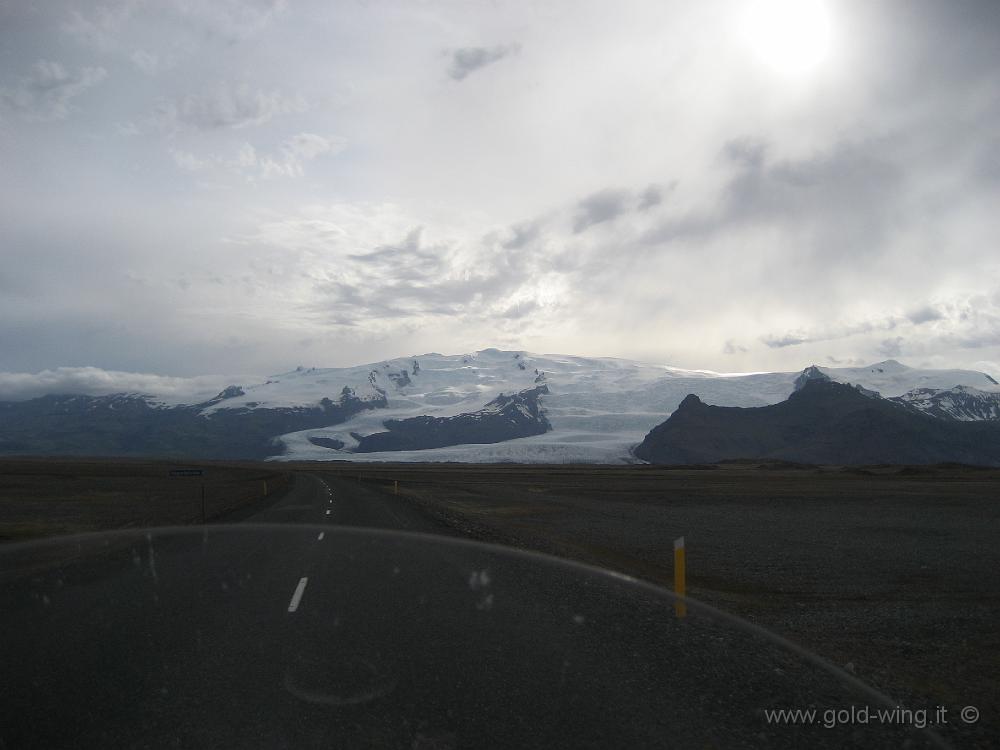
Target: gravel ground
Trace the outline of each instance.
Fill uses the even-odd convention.
[[[939,730],[959,747],[995,747],[1000,733],[1000,617],[999,472],[959,467],[878,467],[851,469],[731,464],[710,469],[634,467],[516,467],[400,466],[364,467],[364,480],[390,487],[398,479],[401,494],[469,535],[591,562],[673,588],[673,538],[686,537],[689,595],[744,617],[809,648],[910,707],[932,710],[945,705],[950,721]],[[965,705],[979,708],[980,721],[970,726],[957,719]],[[344,465],[339,470],[349,474],[361,469]]]
[[[0,543],[26,540],[62,534],[82,533],[122,528],[137,528],[202,522],[227,516],[287,486],[290,476],[270,465],[250,463],[177,462],[129,459],[43,458],[2,458],[0,462]],[[204,471],[202,476],[170,476],[171,470],[184,468]]]

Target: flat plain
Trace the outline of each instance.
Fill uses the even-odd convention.
[[[0,542],[23,541],[60,534],[93,532],[111,529],[179,525],[211,520],[239,509],[287,486],[289,475],[273,465],[206,462],[179,462],[132,459],[44,458],[0,458]],[[203,471],[201,476],[171,476],[171,470]]]
[[[341,487],[358,487],[358,501],[379,495],[443,523],[462,536],[543,552],[592,564],[673,588],[673,539],[686,537],[688,595],[758,624],[813,651],[912,708],[947,707],[956,724],[945,732],[963,746],[987,746],[1000,732],[1000,575],[1000,497],[1000,470],[955,466],[821,467],[780,463],[739,462],[688,467],[470,465],[466,464],[228,463],[197,462],[205,471],[210,521],[237,521],[244,510],[263,507],[280,497],[291,476],[317,473],[346,480]],[[200,522],[200,479],[169,477],[169,468],[196,465],[162,462],[40,459],[0,461],[0,538],[17,539],[86,530]],[[975,726],[957,726],[959,709],[972,705],[982,717]]]
[[[1000,470],[958,466],[821,467],[780,463],[733,462],[711,466],[657,467],[470,465],[322,466],[393,491],[397,480],[401,495],[472,537],[555,554],[625,573],[673,588],[673,539],[686,537],[688,595],[762,625],[840,665],[909,707],[933,709],[943,704],[953,719],[968,704],[979,708],[981,718],[975,727],[956,726],[963,743],[989,746],[989,737],[1000,736],[1000,554]]]

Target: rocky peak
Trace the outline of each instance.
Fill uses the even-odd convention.
[[[232,385],[227,387],[214,398],[221,400],[243,396],[245,395],[244,389],[238,385]]]
[[[802,389],[807,382],[815,380],[826,381],[832,380],[828,375],[824,373],[815,365],[807,366],[794,381],[794,391],[798,391]]]
[[[693,409],[705,405],[698,396],[692,393],[687,395],[679,404],[676,411],[680,412],[680,411]]]

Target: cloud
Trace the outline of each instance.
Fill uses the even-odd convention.
[[[274,157],[266,157],[257,160],[261,176],[265,179],[276,177],[301,177],[304,173],[304,163],[322,155],[330,155],[338,153],[346,147],[346,139],[336,136],[326,137],[311,133],[300,133],[285,141],[280,148],[279,155]],[[245,168],[254,165],[252,151],[242,150],[239,165]]]
[[[346,147],[346,139],[336,136],[322,136],[310,133],[300,133],[282,142],[274,154],[260,153],[252,144],[245,142],[238,148],[234,156],[226,157],[213,155],[201,156],[176,148],[168,149],[175,164],[184,171],[199,172],[210,168],[241,175],[250,179],[260,178],[265,179],[302,177],[305,172],[305,164],[319,156],[337,154]]]
[[[637,207],[638,211],[644,211],[661,204],[664,198],[664,190],[658,185],[653,184],[647,187],[639,196]]]
[[[167,69],[174,65],[174,61],[170,59],[165,59],[158,55],[143,49],[136,49],[129,55],[129,59],[139,70],[148,75],[154,75]]]
[[[622,190],[607,189],[593,194],[580,201],[577,207],[577,214],[573,223],[573,230],[577,235],[592,226],[601,223],[614,220],[626,211],[629,197],[628,191]]]
[[[370,252],[351,254],[346,257],[350,260],[369,266],[379,274],[378,278],[406,282],[423,281],[436,275],[442,270],[443,260],[439,249],[421,249],[422,227],[417,227],[408,233],[405,239],[398,243],[380,246]]]
[[[878,348],[879,353],[884,356],[892,358],[900,356],[902,352],[902,346],[905,340],[902,336],[889,338],[882,341]]]
[[[61,367],[34,373],[12,372],[0,372],[0,400],[17,401],[39,397],[47,394],[100,396],[118,393],[134,393],[152,396],[169,403],[196,403],[212,397],[229,384],[247,382],[246,376],[205,375],[187,378],[106,370],[94,367]]]
[[[509,237],[502,242],[502,247],[507,250],[516,250],[525,247],[539,237],[542,224],[540,220],[522,222],[512,225],[509,229]]]
[[[823,355],[833,364],[850,363],[867,357],[896,358],[904,355],[926,367],[958,367],[981,369],[967,353],[979,351],[978,359],[989,361],[989,352],[1000,346],[1000,293],[994,288],[991,292],[969,295],[937,296],[940,301],[933,306],[917,307],[904,316],[893,312],[848,323],[833,323],[812,328],[794,329],[782,334],[770,334],[759,339],[769,348],[776,350],[843,340],[836,357],[813,348],[806,349],[811,357]],[[854,353],[865,354],[860,359]],[[932,320],[936,325],[926,326]]]
[[[71,113],[73,100],[104,80],[108,74],[102,67],[84,67],[74,71],[67,70],[61,63],[46,60],[36,62],[27,76],[22,77],[10,86],[0,87],[0,115],[7,113],[14,114],[30,121],[51,121],[64,119]]]
[[[747,347],[737,344],[734,340],[730,339],[725,342],[723,349],[723,353],[729,355],[740,353],[745,353],[748,351]]]
[[[919,325],[925,323],[944,319],[944,314],[933,306],[927,305],[914,310],[905,316],[914,324]]]
[[[83,9],[72,9],[59,23],[60,31],[76,41],[104,55],[112,55],[129,61],[144,73],[151,75],[170,69],[208,43],[221,44],[229,47],[256,37],[267,30],[286,10],[287,0],[214,0],[208,3],[197,0],[163,0],[151,3],[146,0],[106,0],[100,4],[92,3]],[[156,47],[167,48],[170,52],[155,52]],[[145,48],[134,48],[138,40]]]
[[[770,348],[781,348],[799,345],[817,340],[804,335],[788,334],[779,336],[771,335],[767,335],[761,338],[761,341]]]
[[[881,247],[893,221],[894,207],[901,199],[903,168],[893,160],[893,152],[888,143],[880,139],[852,142],[842,141],[805,158],[772,159],[770,145],[762,139],[741,138],[729,141],[721,151],[723,161],[733,171],[714,205],[666,220],[646,235],[645,241],[650,244],[661,244],[683,239],[707,239],[759,227],[774,227],[786,233],[805,233],[810,237],[809,252],[829,257],[868,254]]]
[[[530,299],[523,301],[515,301],[505,308],[499,309],[495,314],[499,317],[509,319],[520,319],[532,316],[541,309],[541,305],[537,299]]]
[[[827,355],[825,359],[832,365],[840,367],[854,367],[869,365],[869,361],[862,358],[850,358],[842,359]]]
[[[946,334],[941,337],[941,342],[964,349],[976,349],[1000,345],[1000,326],[995,323],[992,327],[980,330],[960,331]]]
[[[62,32],[71,36],[83,43],[104,52],[110,51],[116,47],[124,29],[140,4],[139,0],[126,0],[99,5],[85,10],[73,9],[68,17],[61,25]]]
[[[321,136],[313,133],[300,133],[287,140],[283,147],[288,154],[300,159],[312,159],[319,155],[342,149],[346,143],[345,139],[333,137],[333,138]]]
[[[303,97],[255,88],[245,82],[237,85],[221,85],[211,92],[189,95],[170,100],[160,102],[155,109],[153,118],[160,128],[169,131],[188,129],[198,131],[245,128],[265,123],[280,115],[306,112],[308,105]]]
[[[198,24],[208,33],[219,36],[228,41],[242,41],[260,34],[285,12],[288,6],[287,0],[214,0],[208,3],[201,0],[173,0],[174,6],[182,16]]]
[[[952,300],[946,306],[951,314],[947,325],[936,327],[936,337],[930,340],[937,345],[957,347],[961,349],[978,349],[1000,345],[1000,289],[994,288],[992,294],[983,294]]]
[[[837,340],[881,330],[892,330],[896,328],[900,320],[891,315],[883,318],[875,318],[858,322],[821,327],[810,331],[795,330],[781,335],[769,334],[761,337],[761,341],[770,348],[782,348],[804,344]]]
[[[114,131],[121,136],[130,137],[140,135],[142,132],[141,128],[133,121],[127,121],[123,122],[115,123],[114,127]]]
[[[177,149],[171,149],[170,153],[176,165],[180,168],[187,171],[199,171],[203,169],[207,166],[208,162],[199,158],[193,154]]]
[[[838,340],[881,331],[890,331],[902,326],[916,327],[932,321],[948,320],[938,308],[928,305],[916,309],[901,317],[892,313],[852,323],[825,326],[806,331],[798,330],[780,334],[769,334],[762,337],[761,341],[767,346],[775,349],[814,343]],[[898,356],[900,347],[905,339],[899,336],[882,340],[877,347],[878,352],[886,356]],[[942,335],[951,338],[953,342],[963,341],[970,342],[979,340],[977,336],[957,336],[955,332],[951,331]],[[977,321],[981,327],[987,314],[979,310]],[[968,344],[975,347],[980,344]]]
[[[4,14],[5,66],[0,74],[1,223],[9,257],[3,271],[22,294],[0,293],[7,369],[28,371],[65,364],[190,374],[203,367],[278,368],[305,338],[323,343],[326,358],[345,364],[410,348],[412,329],[429,348],[479,346],[500,332],[526,326],[517,347],[649,358],[694,368],[795,368],[814,360],[874,357],[882,341],[901,336],[907,357],[953,365],[998,358],[996,306],[962,300],[994,285],[999,190],[997,3],[989,0],[848,2],[834,14],[842,35],[827,67],[797,82],[763,71],[718,23],[737,22],[739,3],[637,3],[630,13],[608,14],[600,3],[547,2],[543,13],[519,3],[287,3],[264,0],[101,0],[95,3],[11,3]],[[64,121],[42,127],[12,127],[33,112]],[[73,80],[93,84],[98,64],[108,70],[104,82],[73,96]],[[32,72],[38,58],[59,61],[59,69]],[[716,36],[686,33],[711,26]]]
[[[309,269],[309,281],[288,294],[292,307],[324,331],[334,326],[374,335],[453,321],[456,325],[474,327],[491,324],[495,331],[543,319],[557,307],[562,296],[559,274],[552,270],[552,257],[536,250],[544,240],[539,229],[517,249],[506,249],[507,231],[496,231],[478,235],[436,224],[432,229],[412,225],[402,228],[409,219],[392,206],[333,206],[264,226],[256,234],[239,240],[242,245],[270,247],[267,264],[282,262]],[[399,232],[394,240],[383,239],[389,231]]]
[[[458,49],[452,52],[448,74],[453,80],[461,81],[474,72],[495,63],[508,56],[519,52],[521,45],[515,44],[490,47],[470,47]]]

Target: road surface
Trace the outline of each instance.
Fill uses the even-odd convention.
[[[374,528],[419,533],[448,535],[452,533],[449,527],[425,515],[404,498],[395,496],[383,485],[376,485],[346,479],[339,475],[319,473],[298,473],[289,493],[272,506],[255,514],[246,520],[256,523],[334,524],[340,526]]]
[[[895,726],[794,726],[769,724],[763,711],[774,708],[843,707],[873,703],[797,657],[752,634],[694,611],[686,619],[675,618],[670,601],[618,576],[439,536],[450,530],[385,489],[318,473],[299,473],[285,496],[236,525],[196,527],[174,532],[137,533],[0,551],[0,666],[0,747],[335,747],[845,747],[900,746],[909,733]]]

